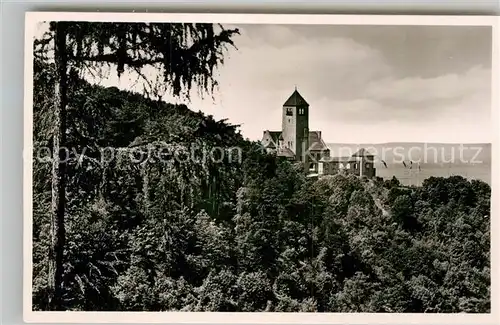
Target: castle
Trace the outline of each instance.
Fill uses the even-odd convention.
[[[331,157],[329,149],[322,138],[321,131],[309,131],[309,105],[296,89],[284,103],[282,109],[282,124],[281,131],[274,131],[264,130],[261,142],[268,152],[273,152],[278,156],[292,161],[301,162],[306,170],[312,175],[317,175],[334,174],[343,170],[347,173],[354,174],[360,176],[375,177],[375,172],[373,155],[362,148],[350,157]]]

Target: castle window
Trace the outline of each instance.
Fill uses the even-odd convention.
[[[356,163],[354,163],[353,166],[354,169],[357,169],[358,167]]]
[[[293,116],[293,109],[289,107],[287,108],[286,109],[286,115],[289,116]]]
[[[303,108],[299,108],[298,113],[300,115],[304,115],[305,113],[305,109]]]
[[[346,165],[346,169],[350,169],[351,165],[352,164],[348,163]]]
[[[370,168],[370,164],[368,163],[366,163],[365,166],[366,169],[369,169]]]

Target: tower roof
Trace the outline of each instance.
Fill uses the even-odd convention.
[[[293,93],[284,104],[283,106],[308,106],[308,104],[305,99],[301,96],[297,90],[296,88],[295,91]]]

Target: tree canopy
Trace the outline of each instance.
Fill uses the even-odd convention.
[[[299,166],[265,152],[259,144],[244,139],[237,126],[213,118],[184,105],[175,105],[140,94],[90,84],[80,77],[83,70],[98,71],[105,64],[114,64],[120,74],[128,68],[141,72],[141,67],[152,64],[163,70],[163,81],[179,96],[195,84],[209,92],[215,84],[213,69],[223,61],[223,46],[232,44],[231,38],[237,31],[201,24],[145,24],[61,22],[51,25],[49,33],[35,44],[34,99],[33,239],[33,309],[38,310],[54,309],[54,289],[58,290],[56,309],[96,311],[240,311],[307,312],[490,312],[490,212],[491,190],[489,184],[456,176],[446,178],[429,177],[420,187],[403,187],[396,178],[387,181],[342,175],[308,178]],[[54,147],[54,155],[44,155],[46,147]],[[55,44],[54,63],[50,56],[50,47]]]
[[[490,308],[490,232],[489,219],[490,189],[487,184],[458,177],[428,179],[421,187],[405,188],[395,181],[383,182],[342,175],[329,176],[314,180],[306,177],[300,168],[262,152],[257,144],[245,140],[235,126],[179,105],[173,105],[149,99],[139,94],[95,86],[82,81],[71,92],[68,143],[79,152],[88,147],[85,160],[70,163],[68,174],[67,244],[64,267],[64,310],[294,311],[345,312],[488,312]],[[46,293],[47,225],[47,206],[51,203],[46,174],[51,165],[38,161],[35,166],[34,237],[34,307],[44,309]],[[216,163],[201,159],[175,163],[171,159],[134,162],[129,159],[103,159],[98,148],[139,148],[153,151],[158,143],[173,150],[188,150],[194,143],[200,148],[243,148],[241,161]],[[42,125],[46,115],[42,102],[36,101],[35,125]],[[42,93],[47,69],[39,69],[36,93]],[[35,134],[35,141],[45,141],[41,132]]]
[[[49,136],[52,145],[50,239],[48,266],[48,289],[47,306],[52,310],[62,309],[63,291],[64,256],[66,248],[66,238],[68,197],[67,193],[68,177],[68,106],[69,102],[68,95],[71,91],[71,87],[78,83],[77,74],[83,72],[102,72],[103,65],[115,65],[119,77],[127,68],[132,69],[149,85],[150,91],[161,100],[161,93],[158,86],[163,85],[175,96],[183,95],[189,99],[191,89],[196,85],[200,95],[213,91],[216,84],[214,69],[222,62],[226,44],[234,45],[231,37],[239,30],[226,30],[220,25],[218,34],[212,24],[101,23],[57,21],[49,23],[49,28],[41,40],[35,40],[34,45],[35,60],[42,67],[53,60],[53,95],[41,92],[50,99],[46,101],[52,108],[53,115],[43,121],[50,121],[48,130],[41,131]],[[163,71],[163,78],[151,83],[151,76],[143,75],[142,68],[149,66]],[[95,115],[86,115],[86,121],[91,120]],[[84,153],[82,157],[88,158]]]
[[[141,79],[152,87],[148,90],[155,90],[159,85],[175,96],[183,95],[189,97],[189,92],[194,86],[198,87],[199,94],[211,93],[217,85],[217,81],[215,77],[215,69],[224,62],[224,57],[229,47],[235,47],[232,37],[240,32],[236,29],[226,29],[221,24],[216,25],[205,23],[180,23],[176,24],[160,23],[128,23],[92,22],[50,22],[48,30],[41,39],[35,40],[34,45],[35,58],[41,60],[48,60],[54,56],[54,48],[56,35],[58,30],[64,33],[65,39],[67,65],[88,73],[99,73],[103,66],[114,66],[119,76],[128,69],[135,71]],[[152,76],[144,74],[142,69],[150,65],[161,72],[162,80],[151,80]]]

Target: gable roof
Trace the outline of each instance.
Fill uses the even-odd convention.
[[[283,139],[283,134],[282,136],[281,131],[272,131],[266,130],[265,132],[264,130],[264,134],[263,141],[267,134],[271,138],[271,142],[275,144],[277,144],[279,139],[280,140]]]
[[[359,149],[356,153],[351,156],[354,157],[364,157],[373,156],[373,154],[372,154],[367,150],[364,148],[360,148],[362,149]]]
[[[295,157],[295,155],[292,150],[286,147],[282,148],[279,148],[277,151],[277,155],[280,156],[284,157],[293,158]]]
[[[280,131],[267,131],[271,137],[273,141],[273,142],[277,143],[280,138],[282,138],[281,136],[282,132]]]
[[[301,95],[300,95],[296,89],[295,90],[292,94],[283,105],[284,106],[307,106],[309,105]]]
[[[309,134],[308,143],[308,147],[310,151],[324,151],[329,150],[329,149],[326,145],[321,136],[321,133],[318,131],[310,131]]]
[[[264,147],[272,149],[276,148],[278,143],[281,138],[282,140],[282,135],[280,131],[273,131],[266,130],[264,133],[263,139],[262,139]],[[268,139],[271,141],[264,141],[267,135],[268,136],[270,137]]]
[[[263,145],[264,147],[270,149],[276,149],[276,143],[272,141],[271,141],[267,143],[264,143]]]
[[[321,131],[310,131],[308,139],[308,147],[309,151],[329,151],[329,149],[326,145],[321,136]],[[269,135],[272,141],[264,143],[265,147],[270,148],[276,148],[279,140],[283,140],[282,132],[278,131],[272,131],[266,130],[265,133]]]

